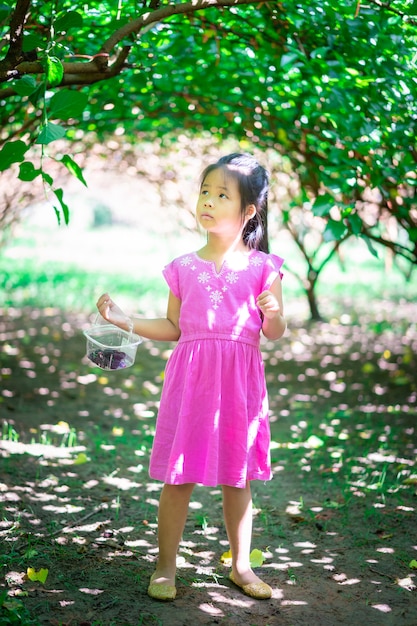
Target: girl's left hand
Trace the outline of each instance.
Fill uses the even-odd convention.
[[[256,303],[259,308],[265,317],[271,319],[281,312],[279,303],[277,299],[273,293],[268,290],[264,290],[258,297]]]

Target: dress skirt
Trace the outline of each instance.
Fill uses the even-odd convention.
[[[243,488],[248,480],[267,480],[271,478],[269,445],[270,437],[268,414],[268,403],[263,364],[259,346],[242,341],[212,337],[208,338],[180,339],[167,365],[150,465],[150,476],[167,484],[199,483],[208,486],[227,485]]]

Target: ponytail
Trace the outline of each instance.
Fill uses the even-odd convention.
[[[267,202],[261,210],[256,212],[254,216],[247,223],[243,231],[243,240],[249,248],[259,250],[268,254],[269,250],[268,225],[267,221],[268,217],[267,210]]]

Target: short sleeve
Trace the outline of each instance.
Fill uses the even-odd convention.
[[[281,269],[284,263],[284,259],[276,255],[272,254],[268,254],[267,259],[264,266],[263,279],[263,290],[268,290],[279,275],[281,279],[283,276]]]
[[[173,261],[165,266],[162,272],[165,279],[171,291],[177,299],[181,299],[180,292],[179,277],[178,270],[178,266],[176,260]]]

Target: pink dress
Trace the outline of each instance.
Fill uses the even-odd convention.
[[[213,262],[202,259],[194,252],[178,257],[163,269],[164,276],[172,293],[181,300],[180,321],[181,336],[167,364],[149,470],[150,477],[168,484],[198,483],[208,486],[226,485],[243,488],[250,479],[269,480],[271,476],[269,447],[270,439],[267,395],[263,363],[259,345],[262,320],[255,298],[264,290],[268,289],[280,274],[283,258],[253,250],[249,254],[236,257],[232,262],[225,261],[219,273]]]

